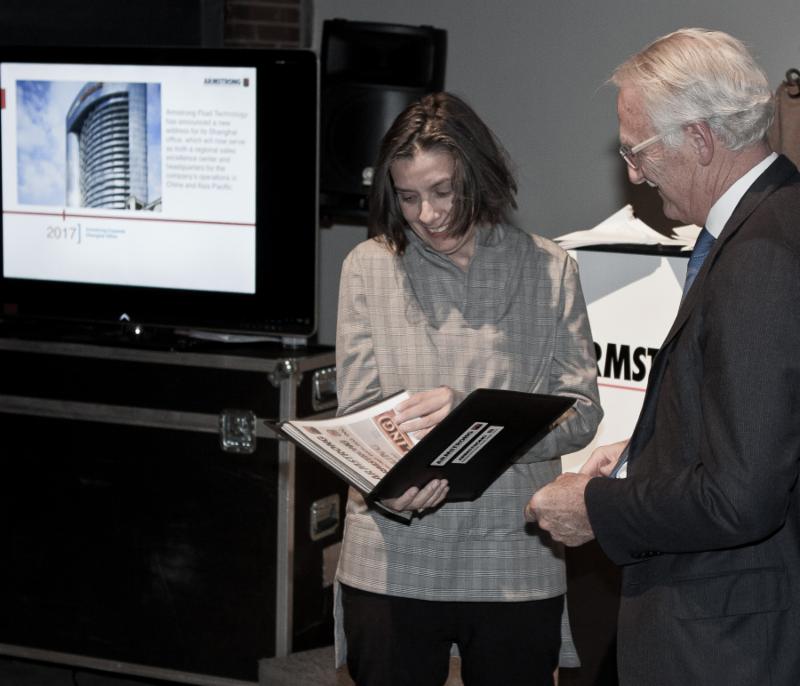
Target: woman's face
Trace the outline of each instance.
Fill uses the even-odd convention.
[[[454,163],[452,155],[443,150],[417,150],[413,157],[396,159],[389,167],[396,195],[404,218],[415,234],[436,251],[449,257],[462,268],[466,268],[474,251],[474,226],[461,236],[453,236],[448,228],[453,205],[454,193],[453,183]]]

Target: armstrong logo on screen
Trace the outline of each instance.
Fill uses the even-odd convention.
[[[249,87],[250,83],[250,78],[218,78],[206,77],[204,80],[204,85],[229,86],[240,86]]]

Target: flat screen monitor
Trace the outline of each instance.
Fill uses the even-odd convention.
[[[318,202],[318,68],[315,53],[304,50],[248,50],[176,48],[44,48],[0,47],[0,162],[2,225],[0,292],[4,317],[99,326],[124,323],[225,335],[307,337],[315,333],[316,297]]]

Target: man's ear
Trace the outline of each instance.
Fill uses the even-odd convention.
[[[714,154],[715,141],[708,123],[704,121],[699,121],[688,124],[683,128],[692,148],[695,152],[701,165],[706,166],[710,164]]]

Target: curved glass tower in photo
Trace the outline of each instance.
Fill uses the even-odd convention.
[[[89,82],[82,88],[69,109],[66,120],[67,138],[67,170],[66,205],[73,206],[124,209],[139,209],[148,205],[147,158],[147,97],[146,84]]]

